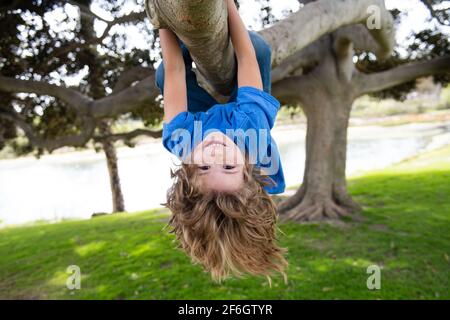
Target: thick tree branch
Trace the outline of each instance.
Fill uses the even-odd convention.
[[[299,76],[293,76],[287,77],[277,82],[272,84],[272,90],[271,94],[277,98],[283,105],[286,104],[295,105],[302,102],[311,94],[311,90],[314,90],[314,79],[308,75],[303,75]]]
[[[336,38],[342,38],[350,40],[354,45],[354,49],[357,51],[362,51],[375,53],[378,56],[382,56],[382,50],[379,45],[374,39],[366,27],[362,25],[352,25],[350,26],[346,26],[339,29],[335,32]]]
[[[160,138],[162,135],[162,130],[157,130],[157,131],[145,129],[138,129],[125,133],[107,135],[99,136],[95,136],[94,139],[96,141],[101,141],[106,139],[110,141],[117,141],[119,140],[130,141],[140,136],[146,136],[154,138]]]
[[[182,0],[146,0],[146,8],[151,20],[156,28],[163,26],[172,30],[187,46],[202,78],[209,82],[210,86],[201,84],[211,95],[216,96],[213,90],[222,95],[228,95],[235,75],[235,63],[233,51],[228,32],[226,5],[223,0],[196,1]],[[376,7],[380,24],[378,29],[371,29],[370,33],[381,48],[374,53],[383,58],[391,54],[394,43],[393,19],[390,13],[385,9],[384,0],[319,0],[307,4],[297,12],[269,28],[259,31],[272,47],[272,63],[274,68],[291,56],[314,42],[324,35],[334,31],[343,26],[358,24],[363,24],[369,26],[367,22],[374,14],[368,9]]]
[[[92,118],[85,117],[82,130],[79,134],[73,135],[69,135],[52,139],[45,139],[37,135],[34,131],[31,125],[29,124],[23,119],[14,111],[8,112],[0,110],[0,117],[11,121],[17,125],[24,133],[28,139],[31,144],[35,146],[46,150],[51,152],[57,149],[65,146],[82,147],[89,141],[95,129],[95,123]]]
[[[23,80],[6,77],[0,75],[0,91],[12,93],[35,93],[39,95],[47,95],[55,97],[62,100],[77,112],[81,114],[87,114],[89,106],[92,102],[92,100],[86,96],[75,90],[60,86],[55,85],[40,81],[28,80]]]
[[[308,4],[298,11],[282,21],[269,28],[261,30],[260,34],[271,44],[273,49],[272,60],[274,67],[278,65],[289,56],[304,48],[318,39],[323,35],[336,30],[344,26],[356,24],[362,24],[366,25],[372,14],[369,8],[379,8],[380,28],[369,30],[373,37],[380,47],[377,53],[381,59],[390,55],[393,49],[394,43],[394,28],[392,15],[385,9],[384,0],[320,0]]]
[[[21,80],[0,76],[0,91],[15,93],[21,92],[52,96],[60,99],[68,104],[83,120],[83,125],[82,132],[77,135],[72,135],[54,139],[44,139],[34,132],[33,127],[20,117],[19,113],[2,111],[0,116],[14,122],[25,133],[31,144],[49,151],[50,152],[58,148],[65,146],[71,146],[80,147],[85,145],[87,141],[92,138],[94,133],[96,120],[104,118],[109,118],[126,113],[144,105],[150,107],[155,104],[155,100],[159,93],[159,89],[155,86],[154,71],[147,69],[147,77],[132,86],[124,86],[129,81],[135,82],[136,78],[130,77],[126,77],[128,80],[123,80],[122,84],[125,88],[118,92],[98,100],[92,100],[75,90],[50,84],[44,82]],[[107,138],[115,141],[123,139],[130,140],[135,138],[140,135],[150,136],[156,138],[161,136],[160,132],[143,129],[139,129],[129,133],[119,134],[108,137],[96,137],[97,140]],[[141,69],[138,73],[138,77],[144,76]]]
[[[94,117],[99,118],[110,117],[126,113],[144,105],[150,106],[155,103],[155,100],[160,93],[155,84],[155,73],[150,73],[150,75],[146,78],[140,81],[133,86],[129,87],[126,89],[113,94],[101,99],[95,101],[92,106],[91,113]]]
[[[339,79],[348,83],[350,82],[354,74],[355,66],[353,62],[354,50],[354,46],[353,42],[349,39],[340,37],[336,37],[336,33],[332,33],[331,37],[333,38],[332,50],[334,53],[336,61],[336,67]]]
[[[300,68],[310,67],[318,63],[322,59],[324,51],[329,50],[327,36],[322,36],[321,38],[305,48],[298,51],[286,59],[279,65],[272,70],[272,81],[276,82],[290,76]],[[375,41],[370,33],[365,26],[361,25],[342,26],[332,34],[336,38],[336,42],[342,41],[346,39],[351,41],[354,46],[354,50],[376,53],[380,51],[380,47]]]
[[[148,77],[154,69],[146,68],[139,66],[135,66],[137,67],[132,67],[127,69],[123,71],[113,89],[115,93],[119,92],[131,86],[134,82],[142,80]]]
[[[231,43],[228,28],[228,15],[226,1],[222,0],[194,1],[186,0],[146,0],[145,2],[148,15],[155,28],[166,28],[170,29],[181,39],[188,49],[196,65],[199,72],[210,85],[200,82],[202,86],[214,96],[213,90],[222,95],[229,95],[232,89],[231,85],[236,71],[236,65],[233,47]]]
[[[381,91],[416,79],[421,77],[438,74],[449,73],[450,71],[450,56],[443,57],[431,60],[418,62],[407,64],[382,72],[370,74],[359,73],[354,79],[354,84],[359,95]]]
[[[325,50],[328,50],[328,41],[325,37],[321,37],[321,38],[312,44],[303,49],[298,51],[286,59],[279,65],[273,69],[271,77],[273,83],[277,82],[291,75],[298,70],[305,67],[310,67],[318,63],[321,59]]]
[[[150,105],[155,103],[155,100],[160,93],[155,84],[155,71],[148,69],[147,77],[134,85],[98,100],[93,100],[77,91],[76,90],[54,85],[39,81],[12,79],[8,77],[0,76],[0,91],[15,93],[35,93],[41,95],[49,95],[60,99],[80,115],[88,115],[96,119],[113,117],[133,110],[145,104]],[[143,73],[138,76],[142,77]]]

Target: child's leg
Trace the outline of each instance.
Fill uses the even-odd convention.
[[[188,100],[188,110],[191,112],[207,111],[209,108],[218,103],[208,92],[198,85],[197,79],[195,74],[192,70],[192,59],[188,50],[180,40],[180,46],[182,50],[186,68],[186,80]],[[249,31],[250,38],[253,44],[260,69],[263,86],[263,90],[268,93],[271,93],[271,47],[259,34],[253,31]],[[164,81],[164,67],[163,62],[158,67],[156,71],[156,84],[163,95]],[[229,102],[235,101],[236,99],[238,86],[237,85],[237,77],[236,77],[233,84],[234,88],[230,97]]]
[[[198,85],[197,79],[195,74],[192,69],[192,59],[188,50],[180,40],[180,46],[182,50],[184,60],[186,69],[186,84],[187,88],[188,110],[193,113],[201,111],[206,111],[214,105],[218,103],[208,92]],[[162,95],[164,88],[164,66],[162,61],[156,71],[156,85],[160,90]]]
[[[263,86],[264,91],[270,94],[271,92],[271,71],[272,67],[271,60],[272,49],[265,39],[257,33],[253,31],[249,31],[250,38],[254,47],[256,55],[257,60],[259,65]],[[237,76],[234,81],[234,88],[229,100],[230,102],[236,100],[238,86],[237,83]]]

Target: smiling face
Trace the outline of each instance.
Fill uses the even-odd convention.
[[[198,179],[205,190],[212,190],[222,192],[235,191],[242,187],[244,180],[244,173],[245,159],[239,147],[227,136],[220,132],[214,132],[207,135],[204,140],[195,147],[192,154],[192,160],[198,171]]]

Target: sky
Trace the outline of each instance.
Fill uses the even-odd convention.
[[[397,8],[404,14],[401,25],[397,28],[396,33],[397,43],[400,47],[409,45],[408,36],[413,32],[418,32],[426,28],[432,24],[436,24],[441,28],[443,32],[450,34],[450,27],[442,27],[435,21],[430,22],[430,14],[426,7],[418,0],[386,0],[386,7],[389,9]],[[240,13],[244,22],[248,29],[255,30],[261,29],[261,24],[259,20],[260,4],[254,0],[240,0]],[[133,26],[114,26],[110,32],[126,33],[128,37],[128,50],[135,48],[144,49],[148,48],[147,41],[137,27]],[[278,19],[282,19],[288,15],[289,10],[295,11],[299,10],[299,5],[297,0],[272,0],[270,3],[273,15]],[[112,20],[112,16],[100,7],[96,0],[91,7],[92,11],[101,17],[107,20]],[[61,12],[56,12],[49,15],[45,20],[54,26],[57,31],[57,21],[63,16]],[[128,1],[123,7],[120,13],[125,14],[135,11],[140,11],[132,1]],[[78,13],[77,8],[67,3],[64,9],[65,13],[71,17],[77,17]],[[106,25],[104,22],[97,20],[94,27],[98,35],[101,35]],[[65,78],[66,85],[72,85],[79,81],[81,74],[77,77]],[[450,7],[450,1],[443,1],[442,6]],[[159,56],[157,51],[151,54],[155,57]]]

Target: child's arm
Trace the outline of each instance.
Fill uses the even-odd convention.
[[[229,29],[231,40],[234,47],[238,65],[238,87],[245,86],[250,86],[258,88],[262,90],[263,86],[258,61],[257,63],[256,54],[254,48],[247,30],[240,16],[237,8],[233,0],[227,0]]]
[[[181,49],[176,36],[170,29],[160,29],[160,40],[164,65],[164,121],[167,123],[171,121],[175,116],[184,111],[187,111],[187,93],[185,73],[185,67]]]

